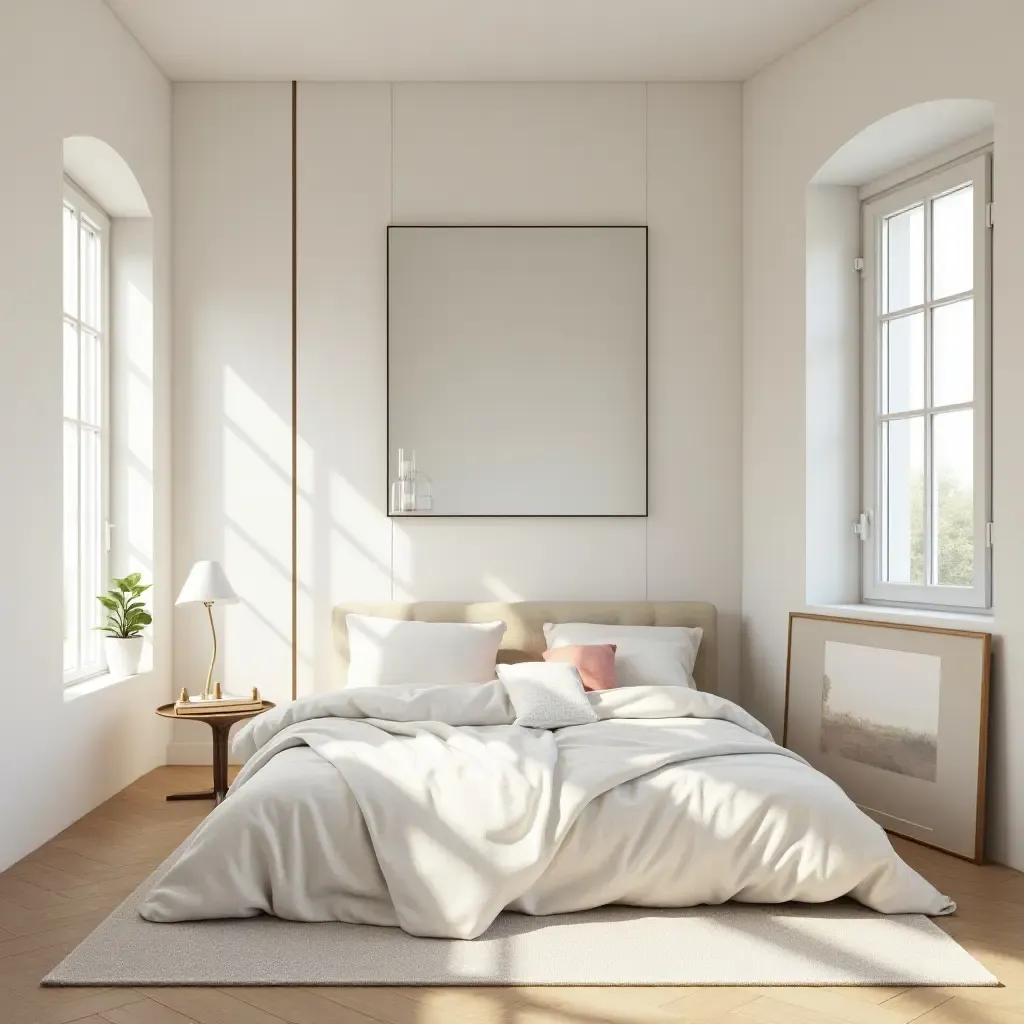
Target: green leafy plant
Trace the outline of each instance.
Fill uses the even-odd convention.
[[[141,585],[141,573],[133,573],[123,578],[113,578],[111,581],[114,586],[106,595],[98,595],[97,599],[106,610],[106,620],[104,624],[95,628],[115,638],[127,639],[139,636],[144,628],[152,622],[152,617],[145,607],[145,602],[139,599],[142,594],[150,588],[151,584]]]

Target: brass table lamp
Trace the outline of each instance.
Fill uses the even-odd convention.
[[[213,695],[213,675],[217,652],[217,640],[212,611],[213,603],[225,604],[238,602],[238,597],[229,582],[219,561],[198,561],[193,567],[175,603],[179,605],[190,603],[203,603],[207,610],[211,631],[213,644],[211,661],[203,694],[203,699],[210,699]]]

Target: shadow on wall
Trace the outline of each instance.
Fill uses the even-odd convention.
[[[241,602],[223,611],[225,642],[220,657],[220,672],[229,683],[251,672],[252,639],[257,636],[265,657],[280,665],[290,657],[291,633],[291,423],[228,364],[221,369],[222,408],[220,485],[223,514],[222,560]],[[338,592],[391,591],[397,600],[412,600],[412,546],[404,532],[393,528],[383,507],[360,492],[336,470],[326,470],[307,440],[300,435],[297,440],[298,476],[298,693],[303,694],[330,687],[330,679],[316,679],[317,643],[323,641],[323,627],[314,620],[315,609],[331,608]],[[487,576],[481,583],[497,600],[522,600],[521,596],[495,576]],[[277,680],[274,698],[287,699],[286,688]]]

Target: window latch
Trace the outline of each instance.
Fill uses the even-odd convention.
[[[109,521],[104,521],[104,536],[105,550],[108,554],[112,548],[112,531],[116,525]]]
[[[871,530],[872,514],[871,510],[866,510],[860,514],[853,528],[854,533],[858,536],[861,542],[866,542],[870,537]]]

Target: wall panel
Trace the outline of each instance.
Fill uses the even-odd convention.
[[[739,85],[651,84],[648,88],[648,219],[650,227],[650,300],[651,516],[648,532],[648,596],[653,600],[692,599],[712,601],[720,613],[720,689],[727,696],[736,696],[739,664],[741,473],[741,271],[738,256],[741,244],[741,91]]]
[[[288,699],[291,692],[291,143],[290,84],[176,84],[174,92],[175,273],[174,422],[175,514],[174,577],[178,588],[196,559],[220,559],[241,602],[215,610],[220,642],[217,677],[235,693],[257,685],[269,700]],[[209,627],[201,604],[175,608],[175,686],[196,690],[205,680],[210,648]],[[208,727],[179,723],[173,760],[209,759]]]
[[[386,84],[301,83],[298,92],[298,353],[299,617],[300,693],[328,687],[332,680],[330,607],[342,601],[391,599],[391,527],[382,498],[386,490],[386,228],[391,216],[391,87]]]
[[[333,686],[330,610],[339,601],[386,599],[711,599],[723,609],[722,686],[734,693],[737,656],[739,496],[739,87],[732,85],[695,86],[300,83],[297,96],[298,274],[297,422],[299,692]],[[388,520],[386,516],[386,228],[389,223],[635,223],[651,223],[651,515],[649,519]],[[181,211],[179,409],[207,408],[182,440],[181,569],[201,549],[212,549],[243,509],[258,505],[262,543],[243,533],[233,557],[260,565],[252,549],[287,553],[291,524],[278,491],[248,482],[260,463],[231,437],[234,465],[225,489],[215,494],[206,486],[222,463],[205,439],[223,429],[208,377],[229,369],[252,417],[263,407],[267,452],[285,457],[289,409],[288,226],[289,95],[287,85],[195,86],[178,89]],[[266,614],[226,620],[240,638],[255,629],[258,643],[252,652],[229,650],[223,673],[230,682],[260,652],[252,673],[282,672],[280,576],[265,567],[248,600],[271,602]],[[497,380],[494,387],[495,415],[526,415]],[[202,659],[184,646],[177,678],[192,678]],[[227,193],[242,164],[260,163],[251,180]],[[202,645],[201,623],[190,622],[188,645]],[[230,329],[211,331],[215,312],[233,321]],[[189,510],[189,494],[204,486],[208,494]],[[254,266],[255,252],[266,250],[266,262]],[[580,406],[573,415],[600,414]]]
[[[641,84],[556,85],[541,83],[397,83],[394,88],[394,223],[641,223],[645,220],[645,86]]]

